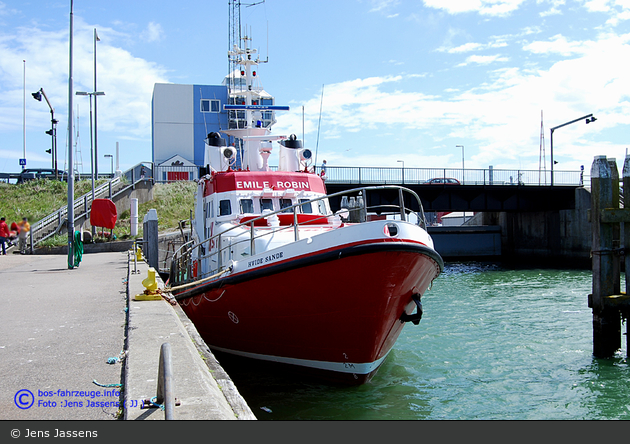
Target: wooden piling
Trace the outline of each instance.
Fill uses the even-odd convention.
[[[630,220],[628,220],[623,223],[623,244],[625,271],[625,289],[626,299],[630,294]],[[630,155],[626,155],[622,172],[623,182],[624,211],[627,208],[626,203],[630,206]],[[621,312],[626,324],[626,348],[627,356],[630,356],[630,308],[627,307]]]
[[[611,166],[605,156],[596,156],[593,162],[591,172],[591,220],[593,237],[592,242],[592,257],[593,291],[588,303],[593,311],[593,354],[599,358],[612,357],[621,346],[621,334],[620,311],[615,307],[610,305],[607,300],[609,296],[620,295],[615,291],[619,286],[619,250],[615,251],[613,247],[614,224],[605,217],[606,213],[619,208],[619,200],[614,201],[614,188],[619,189],[618,172],[616,181],[614,181]],[[616,161],[612,165],[616,170]]]

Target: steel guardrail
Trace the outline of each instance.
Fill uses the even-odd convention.
[[[67,205],[48,215],[31,225],[31,230],[32,246],[56,234],[61,230],[63,225],[67,220],[68,207]],[[123,178],[131,177],[132,183],[127,186],[133,186],[144,178],[140,176],[135,178],[134,171],[142,167],[144,163],[139,163],[123,173],[121,177],[115,177],[106,183],[94,189],[94,198],[101,198],[105,195],[112,197],[122,189],[125,185]],[[92,192],[91,190],[74,200],[73,206],[75,217],[75,221],[85,215],[91,207],[92,201]],[[43,231],[48,231],[42,236],[37,236]],[[55,226],[53,231],[50,226]]]

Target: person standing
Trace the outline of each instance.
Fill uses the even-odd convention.
[[[2,247],[2,255],[6,255],[6,248],[5,243],[8,238],[9,238],[10,234],[9,229],[5,221],[5,217],[1,217],[0,220],[0,243]]]
[[[26,217],[23,217],[22,221],[18,223],[18,227],[20,228],[18,236],[19,241],[18,246],[21,254],[25,254],[26,244],[26,239],[31,227]]]
[[[327,176],[327,164],[326,160],[323,160],[320,173],[320,177],[324,180],[326,180]]]

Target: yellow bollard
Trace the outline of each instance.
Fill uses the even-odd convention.
[[[139,294],[134,297],[134,300],[139,301],[146,301],[161,300],[162,298],[160,290],[158,288],[158,283],[156,279],[156,270],[151,266],[148,270],[148,277],[142,281],[142,285],[146,288],[143,294]]]
[[[143,259],[142,255],[142,251],[140,247],[138,245],[136,248],[136,253],[135,251],[136,256],[136,260],[138,261],[142,261]]]

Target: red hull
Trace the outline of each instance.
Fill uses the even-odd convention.
[[[424,293],[441,268],[441,258],[434,251],[423,246],[395,243],[365,245],[351,252],[328,252],[324,258],[315,255],[259,270],[238,274],[176,294],[182,307],[210,348],[262,359],[310,367],[330,378],[362,384],[371,378],[396,341],[404,324],[400,319],[403,312],[410,314],[417,309],[411,295]]]

